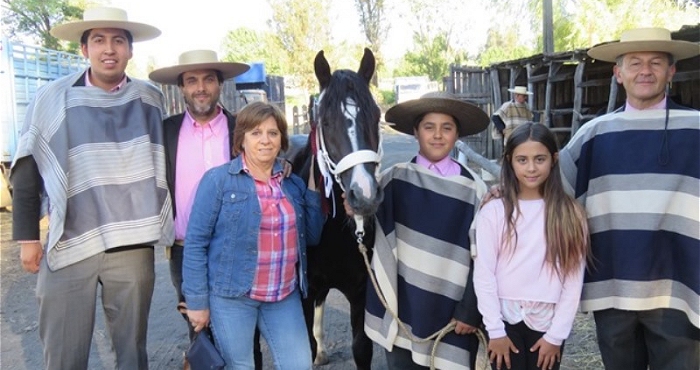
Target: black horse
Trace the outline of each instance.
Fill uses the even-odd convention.
[[[311,104],[310,111],[312,130],[303,144],[299,135],[292,137],[292,146],[286,155],[302,178],[308,178],[309,170],[314,165],[314,174],[320,175],[317,183],[323,184],[324,208],[328,213],[320,244],[308,247],[308,268],[309,294],[303,303],[304,312],[314,357],[317,365],[328,361],[322,341],[322,320],[314,324],[314,311],[321,310],[330,288],[338,289],[350,303],[353,356],[358,369],[371,369],[373,343],[364,333],[364,312],[368,274],[358,248],[356,221],[364,228],[364,245],[371,246],[374,238],[372,218],[383,196],[376,177],[381,156],[380,111],[369,90],[369,82],[375,70],[375,59],[370,49],[366,49],[358,71],[338,70],[332,73],[322,50],[318,53],[314,61],[315,73],[320,85],[320,94]],[[355,217],[348,217],[344,210],[342,193],[346,197]],[[320,340],[314,337],[315,331]]]

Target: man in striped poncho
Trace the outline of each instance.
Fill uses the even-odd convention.
[[[488,127],[489,118],[479,107],[458,100],[449,93],[429,93],[419,99],[405,102],[391,108],[386,114],[386,121],[394,124],[394,129],[417,137],[420,152],[411,162],[395,165],[382,174],[380,181],[386,195],[376,214],[377,224],[372,267],[381,291],[380,296],[370,284],[366,304],[365,331],[371,339],[386,349],[387,362],[390,370],[410,370],[425,369],[433,363],[439,369],[467,370],[473,367],[478,349],[478,339],[474,333],[481,324],[472,282],[471,245],[469,231],[481,198],[487,186],[473,171],[460,165],[449,156],[459,137],[477,133]],[[435,340],[423,340],[452,322],[457,326],[435,345]]]
[[[667,98],[666,87],[672,80],[675,70],[674,61],[699,55],[700,45],[688,42],[671,40],[669,30],[652,28],[631,30],[623,33],[620,42],[608,43],[591,48],[588,53],[592,58],[616,63],[613,71],[618,83],[623,84],[627,94],[626,105],[615,112],[586,123],[560,153],[561,168],[575,195],[585,206],[588,216],[594,260],[586,275],[581,304],[583,311],[594,311],[599,347],[607,370],[641,370],[652,369],[697,370],[700,366],[700,157],[700,113],[684,109]]]
[[[90,60],[90,68],[84,72],[64,77],[42,87],[28,109],[12,170],[12,179],[15,191],[13,202],[13,239],[20,241],[23,269],[38,274],[36,293],[39,304],[39,333],[43,346],[45,370],[87,370],[99,285],[108,329],[116,357],[116,369],[148,369],[146,345],[147,322],[155,280],[153,244],[172,244],[173,232],[171,205],[166,181],[162,121],[164,115],[162,93],[151,84],[126,77],[125,68],[132,55],[132,42],[150,39],[159,35],[160,31],[148,25],[128,21],[124,11],[116,8],[93,8],[85,11],[83,21],[65,24],[52,29],[53,36],[72,41],[80,41],[82,54]],[[44,201],[48,206],[49,232],[46,246],[41,246],[39,231],[40,205]]]

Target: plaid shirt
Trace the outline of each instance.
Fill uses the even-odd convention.
[[[261,220],[258,238],[258,254],[257,267],[252,287],[249,293],[251,299],[267,302],[276,302],[282,300],[295,290],[297,282],[296,272],[297,252],[297,234],[295,212],[292,204],[284,195],[281,188],[282,174],[278,173],[271,177],[268,183],[255,180],[256,191],[260,203],[261,213]]]

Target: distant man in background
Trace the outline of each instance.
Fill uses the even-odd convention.
[[[82,53],[91,63],[87,70],[60,78],[43,86],[29,105],[12,168],[13,200],[13,238],[21,244],[20,258],[25,271],[38,274],[36,291],[39,307],[39,334],[43,346],[44,368],[50,370],[87,370],[99,285],[107,329],[116,357],[115,368],[123,370],[147,370],[149,365],[146,344],[149,312],[155,280],[153,244],[172,244],[173,226],[170,198],[166,184],[162,121],[164,96],[154,85],[126,76],[125,69],[132,56],[132,42],[152,39],[160,35],[160,31],[152,26],[128,21],[126,11],[117,8],[99,7],[85,10],[83,20],[54,27],[50,33],[57,38],[80,43]],[[50,222],[47,244],[41,247],[39,226],[42,202],[47,205]]]
[[[624,31],[619,42],[605,43],[591,48],[587,53],[594,59],[615,63],[613,70],[617,82],[623,85],[627,96],[625,105],[616,111],[586,123],[560,152],[560,165],[565,178],[587,210],[594,263],[586,272],[580,308],[594,313],[598,342],[605,368],[609,370],[698,370],[700,366],[700,155],[700,113],[680,106],[668,98],[667,87],[676,72],[675,61],[700,55],[700,45],[690,42],[672,40],[669,30],[661,28],[642,28]]]
[[[231,62],[219,62],[216,52],[209,50],[192,50],[181,53],[177,65],[154,70],[149,76],[151,80],[163,84],[178,85],[187,107],[184,112],[170,117],[163,121],[165,137],[167,182],[173,202],[173,209],[175,224],[175,242],[166,251],[169,260],[171,279],[178,298],[178,310],[184,317],[188,325],[190,342],[194,336],[194,330],[186,314],[187,306],[181,289],[183,280],[182,273],[184,242],[193,200],[200,180],[207,170],[228,162],[233,158],[231,147],[236,118],[219,104],[221,89],[225,80],[236,77],[251,68],[246,64]],[[259,344],[259,332],[256,330],[254,356],[257,369],[262,369],[262,356]],[[184,370],[188,369],[189,365],[185,359]]]
[[[523,86],[516,86],[508,91],[512,94],[513,99],[503,104],[498,110],[494,112],[491,118],[494,124],[495,128],[492,132],[492,138],[497,139],[502,138],[504,143],[508,138],[515,127],[526,122],[532,121],[534,115],[527,105],[528,96],[533,94]]]

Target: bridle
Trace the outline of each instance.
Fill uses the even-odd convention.
[[[376,163],[375,176],[377,176],[382,155],[382,135],[378,129],[379,142],[377,151],[365,149],[352,152],[347,154],[336,163],[331,159],[326,146],[322,123],[318,114],[320,101],[323,97],[323,92],[319,97],[314,99],[312,110],[312,116],[311,120],[315,135],[316,153],[317,162],[321,173],[324,179],[324,188],[326,197],[330,197],[332,190],[331,174],[339,185],[342,191],[346,191],[340,179],[341,174],[357,165],[365,163]]]

